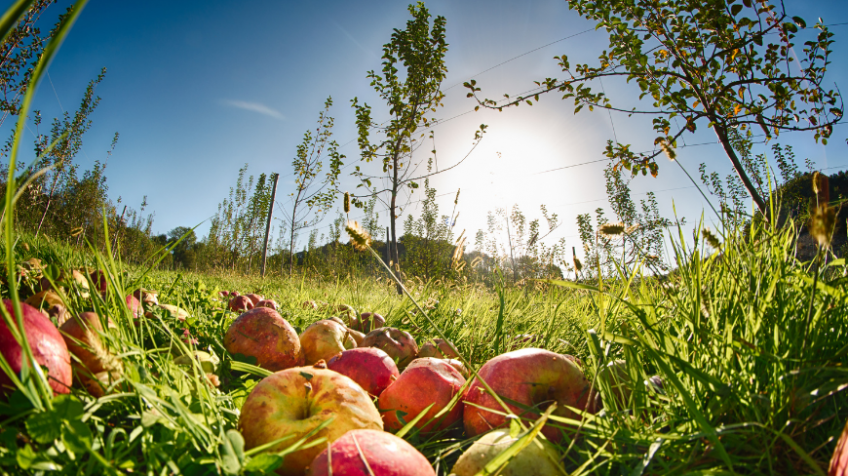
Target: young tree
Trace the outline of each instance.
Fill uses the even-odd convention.
[[[795,49],[796,34],[807,27],[803,19],[787,15],[782,0],[570,0],[568,6],[608,31],[610,50],[600,54],[598,65],[578,64],[573,69],[566,55],[556,57],[567,79],[548,78],[535,84],[540,87],[532,93],[500,105],[491,99],[478,100],[481,106],[498,109],[538,99],[542,93],[563,92],[562,99],[574,99],[576,113],[586,106],[591,110],[596,107],[652,117],[658,151],[634,154],[629,145],[609,142],[604,153],[634,174],[658,173],[657,156],[663,152],[674,160],[677,140],[685,131],[694,132],[700,124],[712,128],[740,180],[762,214],[766,216],[766,203],[739,156],[738,137],[751,139],[754,130],[761,129],[768,139],[784,131],[814,131],[816,139],[826,143],[834,125],[843,115],[842,98],[838,92],[824,88],[825,72],[830,59],[833,34],[820,21],[813,26],[818,32],[805,41],[802,50]],[[603,92],[594,92],[589,85],[594,79],[622,77],[637,84],[644,95],[652,97],[652,108],[638,109],[615,108]],[[481,89],[472,81],[466,84],[474,97]]]
[[[383,177],[365,175],[358,165],[354,173],[368,190],[367,194],[354,197],[354,204],[361,208],[363,204],[359,199],[377,194],[388,193],[388,200],[383,200],[389,211],[390,235],[387,239],[393,251],[392,261],[399,272],[398,238],[396,221],[402,210],[397,198],[404,188],[414,189],[418,187],[417,181],[451,169],[463,162],[467,156],[452,166],[416,177],[415,172],[421,161],[413,162],[414,151],[422,144],[416,135],[419,130],[431,127],[437,120],[426,115],[437,110],[444,96],[440,88],[447,71],[444,61],[447,45],[445,38],[445,18],[437,15],[431,27],[429,13],[422,1],[408,7],[412,18],[404,30],[395,29],[390,43],[384,44],[382,75],[370,70],[367,76],[374,88],[389,108],[391,118],[383,125],[377,125],[372,119],[370,105],[359,103],[357,98],[352,99],[352,106],[356,111],[361,160],[365,162],[380,161]],[[482,125],[475,135],[474,149],[482,137],[486,126]],[[386,187],[379,188],[372,185],[371,179],[382,178]],[[372,143],[370,135],[373,130],[380,138]],[[401,291],[399,284],[397,290],[400,295]]]
[[[324,110],[319,113],[318,125],[314,137],[311,130],[306,132],[302,142],[297,148],[296,156],[292,163],[295,176],[295,190],[290,194],[293,200],[291,213],[285,216],[290,235],[289,246],[290,257],[289,266],[289,274],[293,271],[295,256],[294,250],[299,230],[317,225],[328,213],[336,196],[339,173],[345,156],[338,152],[338,144],[331,140],[334,119],[328,115],[329,109],[332,105],[332,97],[325,101]],[[324,151],[326,147],[329,160],[328,172],[322,181],[318,182],[323,166]]]

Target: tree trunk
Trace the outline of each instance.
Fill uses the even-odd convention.
[[[291,229],[290,238],[290,259],[289,274],[291,275],[293,272],[293,268],[295,257],[294,249],[295,243],[296,221],[295,223],[297,204],[297,199],[295,202],[292,213]]]
[[[740,179],[765,220],[769,220],[767,209],[767,205],[749,178],[742,164],[736,154],[728,138],[727,131],[717,124],[714,127],[716,134],[726,154],[730,160],[737,174]]]

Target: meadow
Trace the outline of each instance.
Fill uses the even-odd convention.
[[[689,248],[677,241],[675,270],[664,277],[643,273],[591,283],[539,282],[522,288],[410,283],[410,295],[398,298],[390,281],[348,277],[333,280],[305,277],[265,279],[223,273],[206,275],[151,271],[26,237],[17,238],[12,249],[18,283],[4,285],[3,291],[31,294],[39,276],[70,268],[106,269],[107,293],[83,299],[75,283],[68,288],[65,301],[72,316],[89,309],[112,319],[117,327],[102,335],[112,353],[122,359],[124,372],[103,398],[95,398],[76,385],[69,396],[46,397],[35,373],[22,377],[21,387],[0,406],[3,447],[0,451],[3,472],[60,470],[69,474],[130,471],[148,474],[264,473],[284,464],[286,451],[271,455],[246,450],[236,428],[240,407],[253,386],[269,372],[227,354],[221,338],[237,314],[228,310],[218,291],[257,292],[280,303],[280,314],[299,330],[334,313],[302,308],[311,299],[384,314],[388,325],[411,332],[419,343],[443,335],[453,342],[474,371],[489,359],[513,348],[535,346],[576,356],[602,396],[604,410],[576,421],[550,416],[548,424],[562,427],[569,436],[557,447],[566,474],[824,474],[848,407],[845,391],[848,332],[844,259],[833,260],[817,269],[795,260],[793,232],[763,226],[729,236],[713,251],[699,239]],[[461,451],[473,442],[458,426],[427,436],[410,431],[403,436],[428,457],[438,474],[447,474]],[[185,320],[153,305],[151,318],[133,319],[123,297],[139,287],[158,291],[159,302],[178,306],[189,313]],[[215,356],[218,386],[207,385],[200,369],[174,364],[174,357],[199,349]],[[623,393],[607,379],[593,379],[606,366],[619,360],[628,391]],[[534,343],[515,338],[523,333],[540,337]],[[26,261],[37,257],[43,269]],[[658,375],[662,386],[650,383]]]

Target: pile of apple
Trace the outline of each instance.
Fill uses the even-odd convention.
[[[419,347],[410,333],[386,326],[384,317],[375,313],[357,314],[351,307],[342,305],[337,309],[347,320],[336,317],[316,321],[299,334],[274,308],[255,307],[236,318],[225,334],[224,345],[228,352],[256,358],[257,366],[276,372],[259,382],[246,400],[238,423],[248,449],[288,438],[268,449],[279,452],[304,437],[326,438],[328,444],[300,449],[286,456],[282,475],[382,475],[435,475],[430,463],[415,448],[393,434],[415,421],[413,426],[424,435],[463,425],[466,437],[481,437],[459,459],[452,471],[458,476],[473,475],[516,440],[500,428],[509,427],[509,413],[534,420],[555,402],[554,415],[580,421],[583,411],[595,412],[590,383],[572,357],[537,348],[516,349],[489,360],[479,370],[473,382],[466,386],[467,371],[453,345],[438,338]],[[503,474],[554,474],[559,457],[550,444],[537,441],[527,447]],[[547,425],[541,431],[549,441],[562,441],[564,428]],[[321,308],[309,301],[303,306],[310,309]],[[492,395],[492,391],[502,399],[499,403]]]

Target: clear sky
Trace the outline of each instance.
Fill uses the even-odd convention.
[[[110,197],[137,209],[145,194],[155,216],[154,231],[161,234],[177,226],[194,226],[210,218],[235,182],[238,169],[249,162],[249,174],[281,173],[278,202],[286,206],[292,188],[291,161],[306,129],[313,127],[327,95],[334,99],[335,135],[348,164],[359,161],[351,99],[356,96],[374,106],[374,118],[382,122],[387,112],[370,88],[365,72],[379,69],[383,44],[389,41],[393,28],[403,28],[409,17],[406,1],[157,1],[142,2],[91,0],[50,68],[49,77],[38,90],[35,108],[41,109],[46,123],[66,110],[75,111],[87,83],[105,66],[109,71],[96,92],[102,99],[77,161],[86,169],[95,159],[104,160],[114,132],[121,136],[107,169]],[[464,114],[435,127],[439,164],[443,169],[466,156],[479,123],[490,125],[484,141],[461,166],[432,180],[440,195],[441,213],[449,214],[457,187],[462,189],[458,231],[485,228],[487,210],[518,203],[529,218],[541,218],[538,208],[544,203],[566,223],[549,241],[565,235],[570,245],[578,245],[575,216],[606,205],[601,163],[562,168],[600,159],[607,140],[615,137],[639,151],[654,148],[650,120],[600,112],[572,114],[573,107],[552,95],[533,106],[498,113],[489,111],[470,112],[475,104],[460,83],[475,77],[485,96],[494,98],[530,90],[535,80],[559,76],[554,55],[568,54],[572,62],[594,62],[607,44],[605,34],[570,10],[564,0],[436,0],[425,2],[431,13],[447,17],[448,75],[442,86],[448,96],[436,116],[445,119]],[[705,204],[677,166],[662,158],[659,178],[637,177],[631,184],[636,200],[655,190],[663,213],[672,216],[672,205],[692,223],[698,220]],[[835,54],[827,79],[844,87],[848,79],[848,5],[844,0],[785,0],[788,13],[804,17],[810,25],[821,16],[836,35]],[[778,142],[793,145],[800,160],[808,157],[829,173],[848,166],[848,127],[840,125],[826,147],[815,143],[810,133],[783,134]],[[725,176],[731,168],[718,143],[679,148],[678,160],[695,176],[701,161]],[[611,81],[603,84],[614,103],[631,104],[638,93],[623,83]],[[697,134],[683,136],[686,145],[716,141],[710,130],[702,126]],[[49,24],[70,2],[62,1],[51,7]],[[13,123],[7,120],[0,135],[7,136]],[[208,221],[198,228],[202,237],[208,229]],[[405,210],[419,213],[413,204]]]

